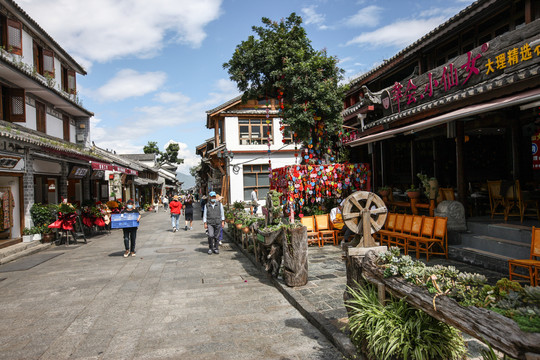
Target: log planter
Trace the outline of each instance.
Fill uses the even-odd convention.
[[[308,281],[308,258],[307,235],[307,228],[304,226],[292,229],[288,229],[284,232],[283,241],[283,279],[286,285],[292,287],[305,285]]]
[[[277,277],[279,274],[279,270],[281,265],[283,252],[282,247],[284,233],[282,229],[280,228],[277,230],[269,232],[259,231],[255,243],[257,243],[255,247],[255,259],[264,266],[266,271],[270,273],[273,277]]]
[[[376,263],[377,255],[373,252],[368,252],[365,257],[351,256],[347,257],[347,282],[350,287],[355,287],[354,281],[362,284],[365,280],[378,286],[380,299],[384,298],[384,293],[389,293],[398,298],[405,298],[408,303],[436,318],[482,341],[490,344],[494,348],[516,359],[540,359],[540,334],[523,332],[513,320],[487,309],[475,307],[464,307],[458,304],[454,299],[443,296],[436,297],[436,310],[433,305],[434,295],[429,293],[426,289],[410,284],[400,277],[394,277],[384,278],[383,271]],[[347,291],[343,298],[349,298]]]

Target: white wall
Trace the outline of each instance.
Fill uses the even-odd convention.
[[[235,201],[244,201],[244,190],[243,169],[243,165],[268,165],[268,156],[263,153],[241,154],[235,155],[229,168],[230,180],[230,185],[231,203]],[[272,168],[277,168],[289,165],[295,165],[295,160],[294,153],[279,153],[277,154],[272,154],[271,157]],[[234,174],[231,167],[236,164],[239,164],[240,170],[238,174]],[[265,203],[264,199],[259,199],[259,204],[263,205]],[[260,159],[249,161],[257,157],[261,157]]]
[[[239,140],[239,132],[238,117],[225,117],[225,141],[227,146],[227,150],[233,151],[267,151],[269,146],[265,143],[260,145],[240,145]],[[274,118],[272,125],[272,133],[274,141],[270,148],[272,150],[281,149],[284,145],[282,142],[283,137],[281,132],[279,129],[279,118]],[[284,147],[283,149],[294,149],[294,144],[292,144]]]
[[[22,54],[23,56],[22,61],[32,67],[34,66],[33,59],[33,39],[28,33],[23,30],[22,33]]]
[[[49,135],[62,139],[63,137],[63,121],[49,114],[46,114],[46,133]]]
[[[26,105],[26,123],[21,125],[25,126],[33,130],[36,130],[37,128],[36,112],[36,108],[27,104]]]
[[[70,124],[70,142],[75,143],[76,143],[76,127],[75,125],[71,125],[71,122]]]

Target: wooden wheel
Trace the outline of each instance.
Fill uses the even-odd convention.
[[[379,231],[384,226],[388,211],[382,199],[377,195],[373,193],[365,191],[359,191],[352,194],[345,199],[342,210],[343,221],[350,230],[357,234],[362,235],[363,239],[363,245],[366,247],[376,246],[371,235]]]

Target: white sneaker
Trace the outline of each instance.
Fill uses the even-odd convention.
[[[188,229],[192,230],[194,228],[191,227]]]
[[[177,230],[174,226],[173,228],[173,232],[176,232]]]
[[[219,241],[219,245],[222,245],[222,241]]]

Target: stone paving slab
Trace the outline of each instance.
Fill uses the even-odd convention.
[[[117,230],[91,238],[89,242],[24,271],[4,272],[0,284],[0,350],[1,359],[298,359],[343,359],[342,355],[275,287],[270,279],[255,266],[234,246],[223,247],[220,255],[208,255],[205,235],[200,221],[194,221],[194,230],[172,233],[168,213],[145,213],[138,232],[136,257],[123,258],[122,231]],[[60,246],[45,250],[42,254],[62,251]],[[168,251],[180,248],[184,251]]]

